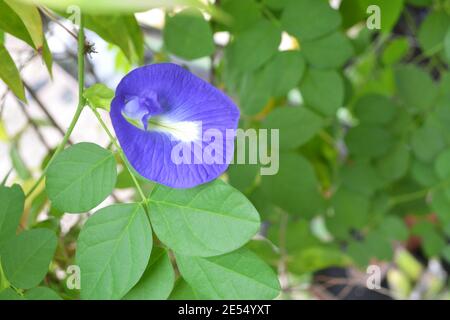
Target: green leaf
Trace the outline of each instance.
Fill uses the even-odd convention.
[[[382,60],[385,65],[392,65],[401,61],[406,55],[409,51],[410,45],[408,39],[405,37],[400,37],[395,39],[388,43],[384,49],[382,56]]]
[[[376,94],[369,94],[361,97],[355,104],[355,115],[361,122],[369,124],[378,124],[383,125],[387,124],[393,120],[396,112],[396,105],[388,98],[382,95]]]
[[[449,28],[446,33],[444,40],[444,50],[445,58],[448,63],[450,63],[450,28]]]
[[[149,260],[152,249],[152,234],[151,227],[143,207],[139,204],[132,203],[130,204],[116,204],[101,209],[88,219],[79,236],[77,243],[76,261],[81,271],[81,299],[120,299],[138,282],[145,270]]]
[[[424,7],[428,6],[432,4],[433,0],[406,0],[406,2],[414,6],[419,7]]]
[[[37,287],[27,291],[25,294],[25,299],[30,300],[62,300],[62,299],[56,292],[49,288],[45,287]]]
[[[363,268],[368,266],[370,261],[371,255],[368,251],[366,246],[364,242],[358,241],[354,241],[350,242],[347,248],[347,252],[348,254],[358,266]]]
[[[411,144],[412,150],[415,155],[420,161],[425,162],[429,162],[433,160],[437,155],[445,146],[445,142],[441,134],[438,129],[434,124],[427,120],[424,125],[415,131],[413,133],[411,137]]]
[[[277,97],[285,95],[290,90],[297,86],[304,73],[305,67],[305,62],[303,56],[299,51],[287,51],[277,52],[274,57],[261,68],[253,72],[247,72],[240,77],[238,81],[238,93],[240,102],[240,106],[245,114],[252,115],[259,113],[267,104],[272,96]]]
[[[109,112],[112,99],[114,98],[114,91],[103,84],[98,83],[84,90],[83,95],[87,100],[89,105],[94,108],[101,108],[106,110]]]
[[[149,199],[150,218],[155,232],[159,239],[170,248],[180,254],[200,256],[209,256],[222,254],[236,249],[244,245],[259,230],[260,222],[258,213],[251,203],[238,191],[229,185],[219,180],[190,189],[173,189],[160,185],[154,189]]]
[[[382,156],[387,153],[392,144],[392,135],[382,127],[378,126],[360,124],[360,125],[353,128],[349,131],[345,139],[348,148],[351,154],[364,159],[369,158],[373,158]]]
[[[229,58],[234,68],[243,72],[255,70],[269,60],[277,51],[281,38],[281,31],[277,27],[267,20],[260,20],[260,21],[240,34],[237,35],[234,40],[227,48]]]
[[[16,12],[12,10],[10,6],[7,5],[5,1],[0,1],[0,29],[22,40],[42,54],[42,57],[51,76],[52,70],[52,57],[46,40],[43,37],[43,45],[39,47],[36,47],[34,42],[27,29],[24,23]]]
[[[421,237],[423,249],[427,257],[431,258],[433,257],[437,257],[446,245],[446,241],[438,231],[434,225],[429,222],[423,222],[418,224],[414,225],[412,232],[413,234]]]
[[[126,56],[130,63],[142,63],[144,54],[144,43],[142,31],[134,15],[130,14],[122,15],[117,14],[103,15],[94,14],[92,15],[84,15],[85,23],[87,28],[95,32],[106,41],[114,44],[118,46]]]
[[[353,228],[362,228],[367,221],[370,205],[369,199],[366,197],[353,191],[348,190],[344,188],[340,188],[334,195],[332,199],[332,203],[334,210],[334,215],[327,221],[331,224],[338,223],[344,226],[348,229]]]
[[[268,238],[278,247],[284,245],[288,253],[289,254],[303,250],[307,249],[310,247],[320,245],[321,241],[313,235],[310,221],[303,219],[298,219],[296,220],[291,218],[287,222],[286,228],[282,231],[281,230],[282,226],[279,221],[279,223],[273,225],[269,230]],[[283,234],[280,234],[281,231]],[[282,242],[285,241],[285,244]],[[273,251],[273,248],[270,249]],[[263,243],[267,243],[266,241]]]
[[[399,96],[404,102],[406,107],[414,111],[420,111],[428,108],[433,104],[438,92],[437,86],[433,82],[433,81],[427,73],[416,66],[412,65],[404,65],[398,67],[395,71],[395,79]]]
[[[0,44],[0,77],[16,96],[23,101],[26,101],[25,93],[23,84],[21,79],[20,74],[12,58],[7,50],[3,44]]]
[[[443,45],[444,39],[448,30],[450,26],[450,16],[443,11],[435,11],[427,15],[427,16],[420,26],[417,37],[418,37],[418,41],[423,51],[426,56],[430,56],[435,54],[443,49]]]
[[[389,240],[384,235],[377,232],[370,232],[366,237],[364,241],[366,245],[366,250],[370,253],[371,257],[375,257],[379,260],[388,261],[392,260],[393,254],[393,247]]]
[[[254,24],[261,19],[262,14],[258,3],[254,0],[225,0],[220,2],[220,8],[227,14],[231,17],[231,23],[229,28],[233,32],[238,33],[248,28]]]
[[[450,150],[448,149],[439,154],[436,160],[435,165],[435,170],[438,177],[443,180],[450,179]]]
[[[331,267],[344,267],[349,265],[351,261],[342,251],[335,248],[332,248],[320,246],[313,246],[289,256],[288,261],[288,269],[295,273],[299,274],[303,274],[308,272],[312,272]]]
[[[85,212],[93,208],[102,202],[112,191],[116,182],[116,162],[112,153],[93,143],[78,143],[66,149],[59,154],[50,165],[46,175],[46,190],[49,198],[52,202],[53,206],[62,211],[74,213],[79,212]]]
[[[444,232],[450,234],[447,230],[450,230],[450,197],[447,197],[448,191],[444,189],[438,189],[432,193],[431,206],[432,210],[434,210],[440,221],[444,225]]]
[[[42,48],[44,41],[44,37],[41,17],[38,10],[36,6],[20,2],[20,3],[14,0],[4,0],[9,7],[19,16],[26,28],[31,38],[35,48]]]
[[[186,9],[171,17],[167,16],[163,35],[165,44],[170,52],[184,59],[191,60],[211,55],[215,49],[212,30],[209,24],[204,18],[201,12],[196,9]]]
[[[298,154],[290,153],[280,153],[280,167],[278,173],[274,175],[268,175],[262,176],[262,189],[267,198],[282,209],[292,214],[299,215],[303,217],[311,217],[320,212],[323,208],[324,203],[319,191],[319,185],[315,173],[311,164],[304,158]]]
[[[115,188],[119,189],[123,189],[132,188],[135,186],[131,175],[127,168],[123,168],[121,172],[118,174],[116,183]]]
[[[379,6],[380,10],[381,18],[381,29],[383,33],[389,33],[393,28],[396,25],[397,21],[401,15],[402,11],[404,7],[404,0],[359,0],[361,8],[366,12],[367,8],[371,5],[375,5]]]
[[[322,114],[330,116],[335,114],[338,108],[342,107],[344,96],[344,83],[338,72],[326,70],[319,70],[311,68],[307,72],[300,86],[300,90],[306,104]]]
[[[435,231],[434,233],[430,233],[422,237],[423,243],[423,248],[426,255],[431,258],[439,256],[441,252],[444,248],[447,242],[446,241],[442,236]]]
[[[239,104],[241,108],[246,115],[254,115],[262,111],[262,110],[268,103],[271,96],[272,87],[268,79],[264,74],[264,70],[259,70],[256,72],[249,72],[243,75],[240,80],[241,84],[238,95],[239,95]]]
[[[256,179],[259,173],[260,166],[257,164],[230,164],[227,171],[229,179],[230,184],[241,192],[246,193],[252,190],[256,183]]]
[[[307,142],[317,134],[321,130],[324,125],[324,121],[323,118],[304,107],[284,107],[273,110],[267,117],[262,124],[262,128],[271,129],[278,129],[280,137],[280,149],[294,149],[302,145]]]
[[[57,243],[57,239],[54,233],[47,229],[40,228],[22,232],[14,238],[6,242],[1,249],[2,264],[4,272],[9,282],[13,285],[18,288],[26,289],[34,287],[40,283],[48,271],[50,263],[56,250]]]
[[[446,263],[450,263],[450,245],[447,245],[442,251],[442,254],[443,258],[448,262]]]
[[[345,165],[340,171],[342,183],[347,189],[360,193],[366,196],[371,196],[378,190],[382,187],[382,180],[372,164],[368,161],[357,161]]]
[[[205,300],[206,298],[201,296],[198,292],[194,291],[194,290],[184,279],[180,278],[179,278],[176,283],[174,288],[169,298],[169,300]]]
[[[341,67],[351,58],[354,53],[353,47],[349,39],[340,31],[337,31],[323,37],[302,43],[302,48],[306,59],[312,66],[320,68],[337,68]],[[333,51],[329,49],[333,47]]]
[[[11,7],[7,5],[6,1],[0,1],[0,29],[22,40],[28,44],[36,49],[30,35],[23,22],[20,18]]]
[[[284,8],[290,0],[263,0],[262,2],[268,7],[272,9],[279,10]]]
[[[339,9],[343,16],[343,24],[346,30],[359,22],[363,22],[365,24],[374,18],[380,18],[380,28],[382,33],[389,34],[394,27],[395,27],[404,7],[404,0],[344,0],[341,4]],[[369,6],[376,5],[379,9],[380,16],[374,16],[375,12],[373,11],[368,11]],[[362,30],[375,31],[377,30],[370,30],[365,28]]]
[[[3,300],[25,300],[24,298],[17,293],[14,289],[10,288],[6,288],[6,289],[0,292],[0,301]]]
[[[261,217],[266,218],[272,217],[277,215],[278,214],[277,209],[274,203],[273,204],[269,198],[265,195],[261,187],[261,185],[259,185],[254,188],[249,196],[249,199],[258,211],[259,212]]]
[[[447,197],[450,201],[450,189],[449,185],[450,181],[450,150],[446,149],[439,154],[435,162],[434,166],[436,174],[441,180],[444,183],[442,191],[446,194]]]
[[[296,0],[288,3],[282,13],[281,22],[285,30],[296,37],[301,41],[305,41],[315,39],[325,35],[337,29],[341,23],[341,18],[339,12],[331,8],[326,1],[308,0]]]
[[[410,158],[410,154],[409,147],[404,144],[400,144],[390,149],[386,155],[379,159],[378,158],[376,166],[379,174],[384,180],[388,182],[392,182],[397,180],[405,176],[409,169]]]
[[[170,259],[166,250],[155,246],[152,251],[149,263],[145,272],[137,284],[125,295],[124,299],[129,300],[163,300],[168,298],[173,288],[175,279],[175,274]]]
[[[12,144],[10,151],[10,157],[14,168],[20,179],[25,180],[26,180],[31,178],[31,174],[29,170],[23,160],[19,152],[17,144]]]
[[[15,235],[24,209],[24,205],[25,197],[23,191],[19,185],[14,185],[11,187],[0,186],[0,204],[1,202],[0,211],[0,246],[7,240],[13,238]]]
[[[303,76],[305,69],[305,60],[300,52],[291,50],[287,51],[277,52],[273,58],[264,66],[263,75],[262,75],[270,85],[270,91],[273,96],[277,97],[285,95],[290,90],[297,86]]]
[[[276,274],[261,260],[253,253],[247,249],[242,249],[220,256],[205,258],[176,255],[177,264],[182,275],[192,288],[208,299],[262,299],[266,300],[276,298],[280,291],[280,286]]]
[[[408,238],[409,232],[407,227],[403,221],[400,218],[393,216],[388,217],[384,218],[379,228],[379,232],[387,239],[392,240],[406,241]]]

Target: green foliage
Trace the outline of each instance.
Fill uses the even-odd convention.
[[[293,153],[280,153],[280,162],[282,165],[276,175],[272,175],[262,176],[262,188],[265,195],[270,201],[284,210],[292,214],[312,217],[320,212],[323,208],[323,199],[319,192],[319,187],[316,175],[312,166],[303,156]]]
[[[19,153],[18,146],[16,145],[12,145],[11,148],[10,152],[10,156],[14,169],[17,173],[21,179],[26,180],[30,178],[31,174],[24,162],[20,154]]]
[[[433,12],[427,15],[426,19],[422,23],[419,30],[418,35],[418,40],[421,47],[423,51],[426,55],[433,55],[442,50],[443,46],[443,41],[446,34],[450,25],[450,18],[446,12],[440,11],[436,11],[438,12]]]
[[[300,86],[303,97],[306,104],[321,114],[328,116],[334,116],[338,108],[342,107],[344,96],[344,84],[341,76],[336,71],[330,70],[322,70],[311,68],[309,68]]]
[[[276,54],[278,46],[281,40],[281,31],[269,21],[262,19],[260,21],[236,36],[232,43],[228,48],[227,52],[230,64],[236,69],[242,72],[251,71],[255,70],[269,60],[272,56]]]
[[[142,32],[134,15],[124,15],[112,14],[110,15],[86,15],[85,18],[86,27],[92,30],[105,40],[118,46],[122,51],[131,63],[142,63],[144,52],[144,45]]]
[[[8,86],[19,99],[26,101],[24,89],[22,81],[21,81],[19,72],[12,58],[3,44],[0,44],[0,61],[3,61],[0,65],[0,77]]]
[[[36,230],[25,231],[16,236],[4,243],[0,250],[2,260],[1,261],[5,275],[10,283],[16,287],[26,289],[31,288],[39,284],[47,273],[51,261],[55,252],[57,241],[55,234],[51,231],[47,229],[34,229]]]
[[[84,97],[87,101],[90,106],[94,108],[100,108],[109,111],[112,100],[114,96],[114,91],[109,88],[103,84],[97,83],[90,87],[85,90],[83,94]]]
[[[279,284],[275,274],[261,259],[251,252],[245,249],[240,250],[220,256],[207,258],[176,255],[177,263],[183,277],[194,290],[202,293],[202,296],[208,299],[273,299],[278,295],[279,289]]]
[[[24,24],[27,31],[28,31],[35,48],[42,48],[44,41],[44,37],[42,23],[40,15],[37,8],[34,6],[27,4],[20,3],[20,4],[13,0],[4,0],[7,5],[17,14]]]
[[[213,34],[210,26],[207,21],[205,21],[201,12],[197,10],[186,9],[171,17],[167,17],[166,24],[164,31],[164,42],[170,52],[182,58],[189,60],[195,59],[210,55],[213,53],[214,49]]]
[[[87,221],[80,234],[77,243],[77,249],[76,260],[81,270],[81,298],[86,299],[120,299],[136,284],[143,274],[147,266],[152,248],[152,234],[150,225],[143,207],[139,204],[116,204],[99,210]]]
[[[2,204],[0,208],[0,247],[5,241],[10,239],[14,237],[20,221],[24,207],[24,193],[19,185],[15,185],[10,188],[4,186],[0,186],[0,203]]]
[[[399,38],[392,40],[385,48],[383,52],[382,59],[383,63],[386,65],[392,65],[401,61],[407,54],[409,50],[409,42],[407,38],[399,37]]]
[[[41,54],[43,59],[50,74],[52,69],[52,57],[46,40],[42,34],[42,22],[37,12],[36,7],[17,3],[13,0],[9,0],[8,2],[4,1],[0,1],[0,29],[25,42],[36,50]]]
[[[304,51],[305,57],[312,66],[319,68],[337,68],[341,67],[350,59],[353,54],[353,48],[349,39],[342,33],[337,31],[323,37],[302,43],[302,48]],[[336,50],[328,50],[331,48],[336,48]]]
[[[157,186],[150,196],[149,201],[150,218],[155,232],[159,239],[170,248],[180,254],[195,256],[209,256],[222,254],[238,248],[245,244],[258,231],[260,224],[258,213],[251,203],[238,191],[217,179],[216,181],[190,189],[173,189],[162,186]]]
[[[314,284],[316,272],[333,267],[366,269],[369,264],[387,264],[387,279],[393,292],[397,284],[406,298],[420,281],[421,287],[427,267],[414,256],[450,262],[450,71],[450,11],[446,0],[343,0],[336,9],[326,0],[223,0],[207,4],[197,0],[155,1],[86,1],[44,0],[32,1],[0,0],[0,78],[17,98],[27,103],[15,50],[9,47],[10,35],[23,41],[32,53],[40,55],[51,72],[52,62],[43,16],[70,17],[65,23],[70,24],[77,13],[65,11],[69,2],[82,10],[85,25],[115,49],[117,73],[148,63],[174,61],[212,83],[237,103],[241,112],[240,129],[255,129],[258,140],[265,137],[261,129],[268,129],[269,153],[277,172],[271,176],[262,173],[267,163],[232,164],[220,179],[189,189],[175,189],[150,182],[138,175],[123,156],[122,149],[109,131],[110,143],[107,149],[86,141],[65,148],[79,113],[56,150],[50,150],[41,167],[29,168],[20,151],[20,140],[27,127],[11,135],[1,118],[0,140],[8,142],[9,158],[12,170],[0,186],[0,299],[41,300],[78,299],[251,299],[298,298],[299,288]],[[79,76],[80,112],[86,103],[102,122],[98,107],[109,111],[115,92],[102,83],[94,83],[82,67]],[[155,7],[164,8],[165,22],[160,31],[145,25],[134,13]],[[81,268],[81,290],[69,290],[67,266],[75,264]],[[380,6],[381,28],[370,30],[366,23],[373,13],[367,10],[370,5]],[[89,39],[83,39],[80,32],[79,57],[97,54]],[[62,230],[62,220],[66,213],[84,213],[70,230]],[[109,197],[113,204],[89,213]],[[279,145],[270,140],[274,129],[279,130]],[[42,120],[35,119],[33,127],[40,131]],[[66,269],[66,279],[55,276]],[[282,296],[278,277],[283,280]],[[79,30],[73,24],[67,30]]]
[[[116,162],[112,153],[92,143],[80,143],[68,148],[59,154],[51,164],[46,175],[46,188],[48,196],[51,201],[53,206],[62,211],[73,213],[78,213],[85,212],[93,208],[102,202],[112,191],[116,182]]]
[[[146,270],[139,281],[126,295],[123,299],[136,300],[163,300],[168,298],[174,286],[175,274],[170,259],[166,250],[158,247],[154,247]]]
[[[291,50],[287,51],[277,52],[273,58],[265,65],[260,76],[263,78],[267,86],[267,91],[274,96],[277,97],[287,94],[289,90],[295,88],[303,76],[305,68],[305,61],[302,54],[297,51]]]
[[[56,292],[47,287],[37,287],[27,291],[25,294],[25,299],[30,300],[62,300]]]
[[[402,65],[396,69],[395,76],[399,96],[408,108],[415,112],[429,108],[433,103],[438,92],[436,85],[433,82],[429,75],[418,67],[413,65]]]
[[[280,149],[294,149],[306,143],[320,131],[324,125],[324,119],[312,111],[311,111],[306,108],[282,107],[270,113],[262,124],[263,128],[272,129],[278,129],[280,132]]]
[[[297,37],[301,41],[305,41],[315,39],[325,35],[338,28],[341,23],[341,18],[338,12],[330,8],[325,1],[305,0],[300,0],[296,1],[289,1],[283,11],[281,22],[284,29],[289,33]]]

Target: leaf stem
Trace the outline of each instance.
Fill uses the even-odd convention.
[[[450,180],[447,179],[431,187],[405,194],[398,195],[391,198],[390,201],[390,205],[393,206],[398,204],[407,202],[419,199],[426,196],[429,192],[436,191],[450,184]]]
[[[85,105],[85,100],[83,96],[84,86],[84,80],[85,72],[84,68],[85,50],[84,21],[83,17],[80,12],[80,22],[78,36],[77,61],[78,59],[78,103],[77,108],[69,126],[69,127],[63,137],[63,139],[55,151],[45,167],[42,174],[31,188],[26,195],[26,199],[33,193],[43,180],[46,173],[49,167],[55,158],[64,148],[67,143],[74,128],[80,116]]]

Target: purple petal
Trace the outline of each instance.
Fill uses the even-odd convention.
[[[110,114],[113,126],[124,153],[135,170],[144,177],[164,185],[176,188],[189,188],[215,179],[226,170],[234,152],[234,131],[237,127],[240,112],[233,102],[222,92],[178,65],[167,63],[160,63],[137,68],[125,76],[117,87],[115,97],[112,102]]]

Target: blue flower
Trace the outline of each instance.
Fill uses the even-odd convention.
[[[118,85],[111,107],[110,114],[113,126],[121,146],[129,162],[139,174],[148,179],[164,185],[176,188],[189,188],[215,179],[225,171],[233,156],[235,132],[239,118],[239,110],[231,100],[222,92],[178,65],[167,63],[160,63],[137,68],[125,76]]]

